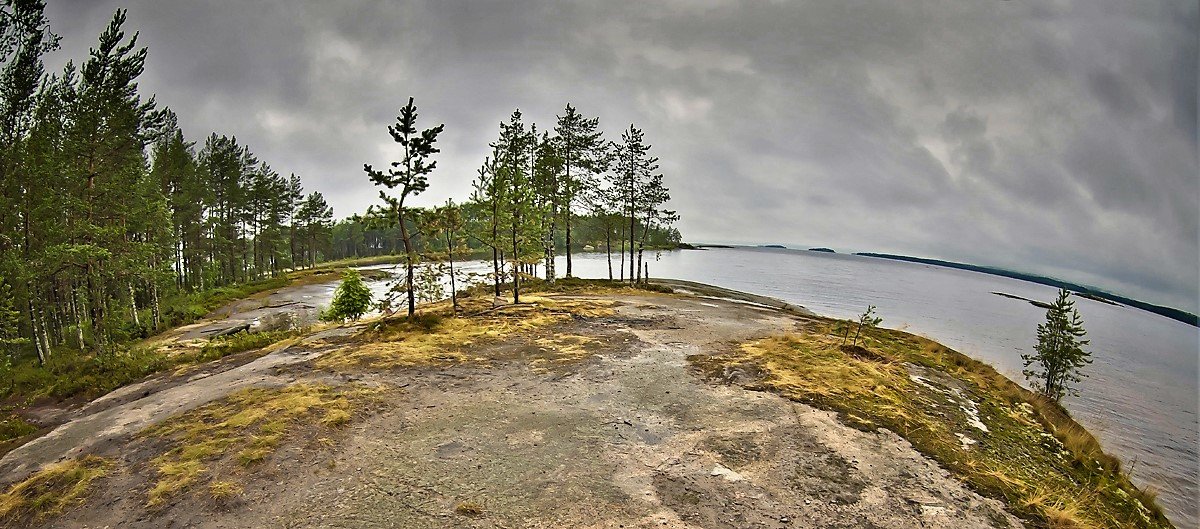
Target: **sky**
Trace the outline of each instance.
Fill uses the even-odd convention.
[[[1197,159],[1198,3],[1194,0],[829,1],[651,0],[590,2],[544,1],[309,2],[291,1],[48,1],[52,30],[62,36],[62,49],[46,57],[49,71],[83,58],[118,6],[129,9],[127,28],[149,52],[141,90],[177,113],[186,135],[201,142],[211,132],[236,136],[278,172],[300,174],[308,189],[323,192],[340,218],[365,210],[378,196],[362,169],[364,163],[381,166],[400,157],[386,129],[409,96],[415,97],[423,127],[445,122],[437,168],[418,206],[463,199],[502,122],[516,107],[545,130],[568,102],[599,122],[611,140],[632,123],[643,129],[661,164],[685,241],[832,247],[837,250],[899,253],[1041,273],[1196,312],[1200,303],[1200,172]]]

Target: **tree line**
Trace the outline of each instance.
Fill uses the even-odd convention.
[[[403,254],[399,228],[393,225],[381,225],[369,223],[360,215],[336,220],[332,227],[329,248],[321,254],[332,260],[350,260]],[[626,229],[619,215],[606,216],[580,211],[572,215],[572,248],[574,254],[584,251],[605,251],[607,246],[615,251],[614,280],[623,280],[620,251],[622,239]],[[676,227],[664,225],[649,226],[645,246],[647,250],[670,249],[677,248],[683,238]],[[464,259],[491,259],[491,249],[469,235],[456,237],[455,256]],[[425,237],[415,239],[418,254],[445,260],[450,245],[444,237]],[[469,201],[452,204],[467,226],[480,226],[486,223],[486,213],[478,202]],[[437,218],[437,208],[414,208],[415,218],[406,220],[410,230],[423,231],[418,225],[427,223]],[[563,256],[566,250],[565,230],[559,228],[554,235],[554,244]]]
[[[678,245],[679,233],[673,226],[679,215],[664,207],[671,197],[658,163],[642,130],[631,124],[615,141],[605,140],[596,117],[586,117],[568,103],[549,131],[527,122],[518,108],[499,127],[499,131],[473,181],[473,193],[464,204],[449,203],[436,209],[411,207],[411,198],[427,190],[436,168],[437,140],[445,125],[419,129],[415,102],[410,98],[388,130],[403,155],[383,171],[368,164],[363,167],[369,179],[379,187],[381,203],[335,227],[333,246],[340,254],[394,250],[403,255],[407,273],[394,290],[405,299],[410,316],[423,287],[416,268],[422,263],[448,260],[452,269],[455,256],[483,257],[493,263],[489,281],[497,298],[510,288],[514,302],[520,302],[522,280],[542,274],[545,281],[554,282],[559,274],[554,261],[561,248],[565,256],[565,277],[573,277],[573,254],[584,246],[603,247],[607,253],[609,278],[635,282],[647,279],[646,248]],[[614,275],[614,249],[619,267]]]
[[[59,45],[44,14],[44,0],[5,0],[0,6],[0,197],[0,343],[7,352],[32,349],[44,365],[51,350],[60,346],[105,352],[121,341],[141,336],[173,322],[161,308],[163,298],[274,276],[290,268],[317,262],[328,247],[334,213],[320,193],[306,193],[297,175],[281,176],[234,137],[212,133],[200,147],[185,138],[173,113],[140,93],[138,85],[148,50],[137,46],[137,34],[125,34],[126,11],[118,9],[81,66],[69,62],[61,72],[46,75],[41,57]]]

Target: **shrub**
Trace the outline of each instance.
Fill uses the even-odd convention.
[[[280,329],[271,331],[252,333],[241,332],[233,335],[216,338],[204,345],[199,354],[194,360],[202,362],[219,359],[232,354],[256,349],[260,349],[285,339],[295,336],[298,332],[290,329]]]
[[[21,437],[37,431],[37,427],[27,422],[17,415],[0,412],[0,443]]]
[[[368,311],[371,303],[371,293],[364,283],[360,274],[355,269],[347,269],[343,275],[343,280],[336,291],[330,308],[322,314],[323,318],[329,320],[341,320],[348,319],[357,320]]]

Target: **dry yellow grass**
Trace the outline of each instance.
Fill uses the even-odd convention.
[[[215,500],[220,501],[224,501],[237,496],[243,492],[242,486],[236,482],[228,481],[215,481],[209,484],[209,495]]]
[[[482,506],[474,502],[467,501],[459,503],[455,507],[455,512],[460,515],[470,517],[479,517],[485,512]]]
[[[12,486],[0,496],[0,520],[5,526],[18,527],[31,520],[41,520],[61,513],[70,507],[81,504],[91,491],[93,482],[108,473],[113,467],[112,461],[94,456],[86,456],[48,466],[24,480]]]
[[[744,344],[734,353],[714,357],[696,356],[691,360],[712,374],[718,376],[737,366],[754,366],[747,371],[763,373],[756,385],[820,407],[837,411],[848,424],[869,430],[882,425],[909,440],[916,449],[930,456],[983,492],[1005,499],[1014,511],[1041,526],[1060,528],[1123,527],[1170,527],[1150,496],[1136,489],[1120,471],[1116,460],[1104,454],[1094,437],[1071,419],[1060,406],[1023,389],[985,365],[924,338],[886,329],[866,330],[864,344],[869,354],[848,354],[841,346],[841,321],[819,321],[802,333],[772,337]]]
[[[449,317],[439,312],[445,303],[426,308],[413,320],[394,318],[380,323],[372,330],[364,332],[357,343],[324,354],[313,363],[317,368],[340,370],[357,368],[394,369],[428,365],[454,365],[482,359],[471,355],[474,345],[496,341],[513,336],[525,336],[536,330],[576,318],[591,318],[612,315],[614,302],[607,300],[529,295],[519,305],[507,305],[472,316]],[[567,357],[578,359],[584,342],[580,337],[563,336],[543,338],[546,346]],[[478,300],[473,309],[480,310]]]
[[[210,492],[217,496],[216,489],[232,490],[210,475],[215,463],[227,458],[246,468],[260,462],[270,456],[292,427],[301,423],[331,427],[344,425],[351,420],[354,406],[376,395],[381,390],[359,386],[339,388],[316,384],[296,384],[281,388],[253,388],[236,393],[220,401],[183,414],[145,431],[142,436],[169,439],[174,446],[152,461],[158,477],[148,494],[147,505],[158,505],[175,494],[193,487],[206,480],[210,481]]]

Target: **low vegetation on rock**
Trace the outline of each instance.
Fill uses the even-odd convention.
[[[472,357],[468,351],[474,345],[519,334],[527,334],[550,325],[578,318],[592,318],[612,315],[611,302],[591,299],[579,300],[532,295],[526,295],[523,303],[502,305],[494,308],[478,295],[458,301],[468,315],[454,317],[448,302],[434,304],[417,313],[411,318],[392,318],[375,323],[354,343],[327,353],[314,362],[315,367],[334,370],[357,369],[392,369],[424,365],[446,365],[486,359]],[[587,354],[583,348],[588,342],[587,338],[548,333],[533,339],[535,343],[551,353],[577,359]]]
[[[1004,500],[1015,513],[1039,525],[1054,527],[1171,527],[1150,495],[1133,486],[1115,458],[1104,453],[1096,439],[1074,421],[1054,400],[1024,389],[986,365],[929,340],[899,331],[864,326],[859,354],[842,346],[844,322],[816,319],[801,332],[743,343],[735,351],[714,356],[696,355],[688,359],[713,377],[726,377],[731,371],[759,374],[746,384],[838,413],[846,423],[868,431],[881,427],[896,432],[982,493]]]
[[[31,521],[47,519],[83,502],[90,491],[95,480],[107,474],[113,466],[112,461],[94,456],[86,456],[51,465],[9,488],[7,492],[0,494],[0,523],[8,527],[19,527]]]
[[[337,428],[350,421],[355,410],[377,394],[381,389],[355,385],[339,387],[302,383],[280,388],[255,388],[241,391],[219,401],[172,418],[142,433],[143,438],[166,440],[169,448],[152,462],[157,479],[147,495],[148,506],[156,506],[187,490],[206,490],[214,499],[225,499],[236,494],[240,487],[229,468],[254,466],[266,460],[285,438],[301,428]]]

